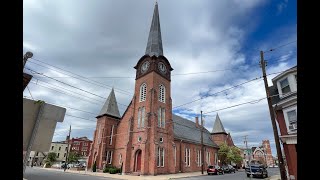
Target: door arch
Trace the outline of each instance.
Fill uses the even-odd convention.
[[[142,151],[139,149],[138,149],[135,154],[135,162],[134,171],[136,172],[140,172],[141,170],[141,159]]]

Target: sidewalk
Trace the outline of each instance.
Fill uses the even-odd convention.
[[[108,177],[116,179],[138,180],[167,180],[171,179],[187,177],[198,176],[202,176],[201,172],[184,173],[170,174],[153,176],[149,175],[134,176],[132,175],[125,175],[113,174],[98,172],[81,171],[69,170],[64,171],[67,173],[71,173],[85,175],[95,176]],[[44,168],[42,168],[40,169],[51,171],[56,171],[63,172],[63,169]],[[205,175],[207,174],[202,174]]]
[[[84,175],[95,176],[108,177],[116,179],[136,180],[164,180],[177,179],[186,177],[201,176],[206,176],[206,172],[205,174],[201,174],[201,172],[181,173],[174,174],[158,175],[157,176],[147,175],[136,176],[130,175],[126,175],[112,174],[99,172],[83,171],[68,170],[64,171],[67,173],[71,173]],[[63,169],[43,168],[40,169],[51,171],[56,171],[63,172]],[[275,175],[268,178],[266,179],[271,180],[280,180],[280,175]]]

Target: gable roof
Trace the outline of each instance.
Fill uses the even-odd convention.
[[[195,123],[194,122],[176,115],[174,114],[172,114],[172,118],[174,123],[174,138],[175,138],[187,141],[194,143],[201,144],[201,133],[200,128],[197,128]],[[204,127],[203,136],[203,141],[204,145],[214,147],[220,147],[211,139],[211,135],[209,131],[205,128]]]

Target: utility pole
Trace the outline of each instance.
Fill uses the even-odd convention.
[[[203,164],[204,160],[204,152],[203,137],[203,123],[202,114],[202,110],[201,112],[201,119],[200,117],[201,121],[201,128],[200,126],[201,130],[201,171],[203,175],[204,173],[204,162]]]
[[[252,174],[252,172],[250,164],[251,159],[249,153],[249,151],[247,143],[247,136],[249,135],[245,135],[244,137],[245,139],[244,143],[245,141],[247,151],[247,155],[249,155],[249,161],[248,165],[250,170],[250,177]]]
[[[268,105],[269,107],[269,111],[271,119],[273,130],[275,141],[277,152],[278,157],[281,180],[286,180],[286,174],[284,166],[282,153],[281,150],[279,138],[278,134],[278,130],[276,124],[275,118],[270,95],[269,88],[266,75],[266,70],[265,68],[267,65],[266,61],[264,59],[264,52],[262,51],[260,51],[260,56],[261,58],[260,63],[259,63],[262,69],[263,76],[265,87]]]
[[[28,51],[29,52],[25,52],[27,53],[23,56],[23,69],[25,65],[27,61],[27,60],[33,56],[33,53]]]
[[[67,161],[69,153],[69,144],[70,138],[71,128],[71,124],[70,126],[69,133],[67,141],[67,149],[65,162],[64,171],[66,171],[67,167]]]

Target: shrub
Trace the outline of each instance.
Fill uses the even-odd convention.
[[[118,168],[110,168],[109,170],[110,174],[116,174],[118,170],[116,169]]]

